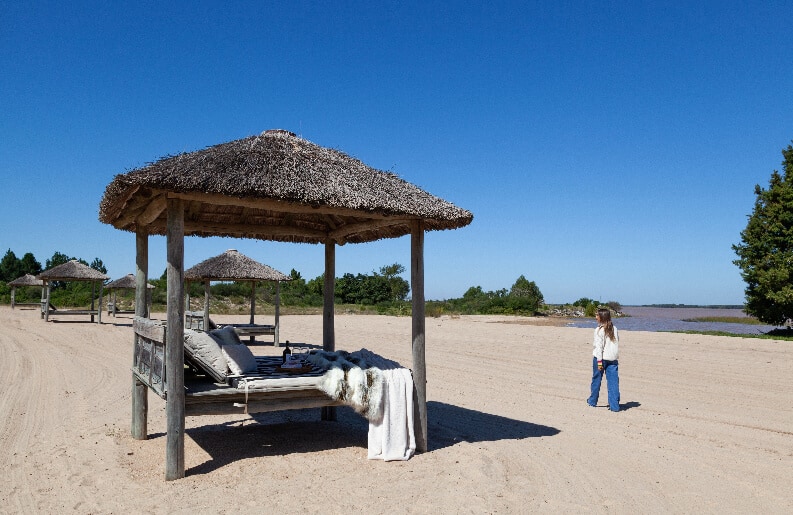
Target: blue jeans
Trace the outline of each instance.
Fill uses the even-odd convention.
[[[603,370],[598,370],[597,360],[593,355],[593,373],[591,385],[591,394],[587,401],[590,406],[596,406],[599,397],[599,393],[603,376],[605,372],[607,382],[608,402],[610,411],[620,411],[619,403],[620,399],[618,368],[618,361],[613,361],[603,360]]]

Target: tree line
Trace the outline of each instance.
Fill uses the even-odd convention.
[[[335,279],[334,295],[336,304],[375,308],[376,312],[392,314],[410,314],[410,283],[401,276],[405,271],[404,265],[393,263],[369,274],[345,274]],[[509,290],[503,289],[493,292],[484,292],[480,286],[470,287],[460,299],[427,302],[428,315],[447,313],[476,314],[534,314],[541,310],[544,304],[543,296],[538,286],[521,275]],[[0,303],[10,303],[10,290],[7,283],[26,274],[37,275],[43,271],[74,259],[103,273],[108,272],[101,259],[95,258],[90,264],[83,259],[71,257],[56,251],[43,267],[29,251],[20,260],[10,248],[0,262]],[[279,284],[280,304],[285,307],[318,308],[323,305],[324,274],[307,281],[297,270],[291,269],[290,274],[291,280]],[[52,283],[51,300],[57,306],[83,307],[91,304],[92,287],[90,283],[74,281],[70,282],[57,281]],[[250,301],[252,282],[218,282],[210,285],[210,295],[216,299],[226,299],[233,305],[244,306]],[[166,303],[167,274],[165,270],[160,277],[149,281],[155,287],[151,292],[154,309],[163,308]],[[276,284],[271,282],[256,283],[256,301],[258,306],[275,304]],[[195,302],[194,309],[199,309],[203,302],[204,286],[198,282],[187,282],[185,290]],[[39,300],[41,291],[36,288],[18,288],[16,294],[17,302],[31,302]],[[135,296],[131,292],[119,300],[120,307],[132,308]]]

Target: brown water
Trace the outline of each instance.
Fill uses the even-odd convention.
[[[615,324],[620,330],[639,331],[683,331],[687,330],[700,331],[722,331],[737,334],[761,334],[773,330],[776,326],[717,322],[689,322],[684,320],[706,317],[744,317],[748,316],[740,309],[718,308],[669,308],[647,307],[623,307],[623,313],[627,316],[614,319]],[[597,325],[593,319],[575,319],[569,325],[573,327],[589,327],[593,328]]]

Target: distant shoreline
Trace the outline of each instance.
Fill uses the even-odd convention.
[[[738,309],[742,310],[746,307],[743,305],[700,305],[678,304],[642,304],[640,305],[623,305],[623,307],[640,307],[663,308],[690,308],[713,309]]]

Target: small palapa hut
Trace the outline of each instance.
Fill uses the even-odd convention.
[[[94,323],[94,316],[98,316],[98,323],[101,323],[101,316],[103,296],[103,284],[110,277],[73,259],[65,263],[58,265],[43,272],[37,277],[44,282],[46,290],[45,298],[42,302],[42,308],[41,317],[48,321],[50,315],[89,315]],[[91,306],[89,310],[73,309],[69,310],[59,309],[51,305],[50,300],[52,281],[84,281],[91,282],[92,286]],[[99,287],[98,310],[95,303],[97,284]]]
[[[43,287],[43,281],[30,274],[25,274],[25,275],[14,280],[8,283],[11,288],[10,297],[11,295],[11,306],[13,310],[16,305],[31,305],[36,306],[40,303],[15,303],[15,297],[16,289],[22,287],[41,287],[41,302],[43,302],[45,298],[45,291]]]
[[[389,172],[376,170],[338,150],[322,147],[284,130],[270,130],[257,135],[166,158],[115,177],[106,189],[99,208],[99,220],[136,235],[137,288],[136,315],[146,313],[143,301],[148,272],[148,235],[165,235],[167,243],[167,320],[165,330],[165,374],[167,389],[166,481],[184,477],[184,430],[185,424],[184,369],[184,236],[220,236],[324,245],[324,268],[323,349],[335,350],[334,311],[335,246],[410,235],[412,307],[412,370],[415,387],[415,415],[416,451],[427,451],[424,285],[424,235],[428,231],[462,228],[472,222],[472,213],[433,195]],[[134,376],[132,437],[146,439],[147,386]],[[336,414],[331,407],[323,409],[323,419],[332,419]]]
[[[250,336],[252,343],[256,335],[265,334],[274,335],[274,345],[279,347],[280,291],[280,282],[291,280],[291,277],[269,266],[258,262],[234,249],[230,249],[222,254],[205,260],[192,267],[184,272],[184,278],[186,282],[204,282],[204,310],[198,315],[201,319],[200,327],[208,331],[211,327],[209,316],[210,281],[228,281],[251,282],[250,317],[250,324],[231,324],[239,336]],[[276,282],[274,325],[255,325],[255,305],[256,283],[264,281]],[[186,323],[196,319],[196,314],[189,312],[189,296],[188,294]]]
[[[130,311],[119,309],[117,294],[119,290],[136,290],[136,278],[134,274],[127,274],[127,275],[111,282],[105,285],[105,289],[110,293],[112,292],[112,297],[108,302],[108,313],[113,315],[115,317],[119,313],[134,313],[134,309]],[[146,293],[147,315],[151,309],[151,298],[150,291],[155,288],[152,284],[147,283],[147,295]]]

